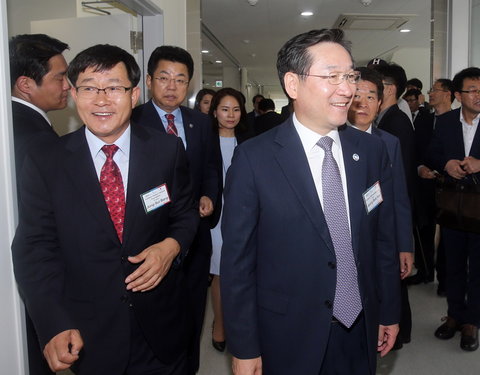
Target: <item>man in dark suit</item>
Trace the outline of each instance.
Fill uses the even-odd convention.
[[[68,76],[73,85],[71,91],[79,116],[87,125],[55,142],[47,142],[31,150],[26,159],[21,178],[20,221],[12,246],[15,275],[28,310],[36,327],[44,354],[52,370],[59,371],[71,367],[76,374],[184,374],[187,343],[183,280],[180,265],[193,238],[198,220],[192,197],[192,191],[184,148],[179,140],[130,122],[131,112],[139,97],[140,70],[132,55],[117,47],[108,45],[97,45],[78,54],[69,67]]]
[[[255,134],[255,120],[260,114],[258,106],[261,101],[266,98],[264,96],[260,94],[256,94],[252,99],[252,103],[254,107],[254,108],[251,112],[247,113],[247,124],[249,131],[251,134]]]
[[[148,62],[148,73],[146,81],[152,95],[152,100],[134,109],[132,117],[133,120],[162,132],[170,133],[181,138],[186,149],[194,191],[194,198],[196,202],[201,220],[195,239],[189,250],[189,254],[184,264],[189,292],[189,309],[194,329],[188,357],[190,375],[198,372],[199,364],[200,337],[204,319],[211,252],[212,246],[211,241],[209,217],[213,211],[221,184],[217,172],[222,158],[216,153],[216,149],[212,147],[213,137],[211,121],[207,115],[180,105],[186,98],[189,81],[193,75],[194,66],[192,57],[188,52],[181,48],[173,46],[161,46],[154,50]]]
[[[441,173],[449,180],[466,184],[478,184],[480,177],[480,131],[478,127],[480,116],[480,68],[473,67],[464,69],[455,75],[453,83],[456,98],[461,104],[461,108],[448,112],[437,118],[435,126],[434,135],[427,157],[427,165]],[[450,227],[448,223],[442,223],[442,236],[444,244],[446,257],[446,288],[448,311],[446,321],[435,332],[436,337],[442,339],[449,339],[453,337],[457,330],[461,330],[461,339],[460,346],[463,350],[470,351],[477,350],[479,345],[478,336],[478,328],[480,324],[480,234],[461,228]]]
[[[348,123],[362,131],[378,136],[385,143],[391,164],[394,183],[395,235],[397,248],[399,252],[400,268],[400,280],[406,279],[412,271],[413,261],[412,218],[410,203],[405,180],[405,170],[403,164],[399,140],[387,132],[374,127],[373,123],[377,115],[383,95],[383,86],[381,74],[369,68],[357,68],[361,75],[352,104],[348,112]],[[404,343],[409,343],[411,339],[412,320],[407,285],[403,282],[401,286],[402,300],[402,310],[399,333],[395,344],[394,349],[400,349]]]
[[[259,104],[258,107],[260,114],[259,116],[255,118],[255,130],[256,136],[260,134],[271,129],[284,121],[281,115],[275,112],[275,102],[271,99],[262,99]]]
[[[44,139],[58,139],[58,135],[54,130],[46,114],[48,111],[64,109],[67,105],[68,91],[70,87],[66,76],[67,64],[61,52],[69,48],[67,44],[43,34],[27,34],[12,37],[9,42],[10,68],[15,159],[17,187],[20,181],[20,174],[26,154],[37,143]],[[41,352],[36,333],[27,311],[26,318],[29,367],[30,375],[52,374]]]
[[[283,46],[278,55],[277,66],[283,89],[294,101],[294,114],[289,120],[270,131],[238,146],[227,176],[222,227],[224,243],[221,262],[222,282],[221,286],[228,347],[233,356],[234,374],[316,375],[331,374],[357,375],[374,374],[377,350],[384,355],[393,347],[397,333],[400,308],[398,254],[393,236],[393,202],[392,177],[386,150],[381,140],[344,125],[359,76],[354,70],[351,56],[341,30],[314,30],[294,37]]]

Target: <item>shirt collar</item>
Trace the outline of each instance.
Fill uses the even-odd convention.
[[[152,103],[159,114],[162,120],[162,121],[166,121],[165,115],[168,114],[173,114],[175,117],[175,119],[181,119],[181,111],[180,107],[178,107],[174,110],[170,112],[167,112],[162,109],[157,105],[153,99],[152,98]]]
[[[307,153],[311,152],[315,147],[317,143],[323,136],[320,135],[312,130],[301,124],[294,113],[293,116],[293,122],[296,130],[299,135],[301,141],[305,151]],[[340,145],[340,140],[339,136],[338,129],[334,129],[324,136],[328,136],[332,138],[335,144]]]
[[[460,111],[460,120],[462,124],[471,125],[467,123],[464,118],[462,108]],[[473,125],[475,125],[479,123],[480,117],[480,113],[473,119],[472,124]]]
[[[368,128],[364,131],[367,133],[372,134],[372,125],[374,124],[370,124]],[[356,129],[361,131],[358,127],[354,125],[347,120],[347,125],[352,127]]]
[[[22,104],[34,110],[40,114],[47,122],[51,127],[52,125],[49,119],[46,114],[46,112],[41,109],[33,104],[20,98],[12,96],[12,101]]]
[[[93,159],[97,157],[101,151],[102,147],[107,144],[96,136],[85,126],[85,134],[88,145]],[[120,152],[125,155],[126,158],[129,159],[130,144],[131,126],[129,125],[122,135],[113,143],[120,149],[116,152]]]

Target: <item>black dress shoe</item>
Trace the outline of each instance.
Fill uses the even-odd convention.
[[[477,350],[479,346],[478,333],[478,329],[475,325],[469,324],[463,324],[461,331],[461,339],[460,346],[462,350],[469,351],[473,351]]]
[[[455,334],[460,328],[460,327],[456,320],[448,316],[443,318],[442,317],[442,321],[446,321],[435,331],[435,336],[440,339],[444,339],[444,340],[452,338]]]

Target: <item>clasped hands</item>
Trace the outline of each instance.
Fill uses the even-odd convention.
[[[454,159],[448,161],[445,166],[445,171],[452,177],[456,179],[461,179],[470,174],[476,173],[480,172],[480,160],[475,158],[471,156],[466,156],[462,161]]]

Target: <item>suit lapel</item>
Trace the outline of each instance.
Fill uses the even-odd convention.
[[[79,200],[82,200],[91,212],[93,217],[117,245],[119,240],[109,214],[100,186],[91,155],[85,136],[85,127],[83,127],[68,136],[65,146],[69,152],[64,161],[66,173],[73,182],[73,186],[77,189]]]
[[[127,244],[136,224],[138,215],[144,215],[145,214],[141,198],[141,194],[145,193],[144,189],[148,184],[149,178],[152,174],[151,170],[155,167],[157,168],[160,166],[154,164],[149,156],[148,143],[148,136],[139,125],[131,124],[131,139],[130,148],[129,171],[127,194],[124,229],[123,246]]]
[[[356,130],[345,126],[339,129],[339,133],[341,142],[347,183],[352,243],[353,250],[357,255],[360,232],[360,219],[363,215],[364,209],[365,211],[362,195],[365,189],[365,176],[367,176],[366,169],[367,163],[366,154],[361,146],[358,138],[352,136]]]
[[[186,110],[182,107],[180,107],[181,110],[183,126],[185,134],[186,142],[186,150],[188,155],[189,151],[189,150],[194,142],[193,143],[193,139],[195,135],[194,126],[195,126],[190,116]]]
[[[290,118],[286,126],[280,126],[275,141],[279,147],[275,155],[276,158],[298,200],[306,212],[312,223],[329,249],[334,253],[334,249],[320,202],[318,196],[305,153],[299,137]]]

